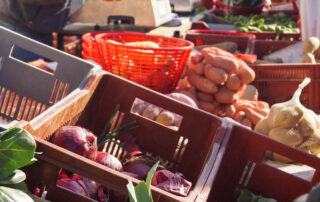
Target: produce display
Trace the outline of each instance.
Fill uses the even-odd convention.
[[[254,130],[269,136],[269,137],[278,141],[312,154],[316,155],[320,155],[320,117],[311,110],[306,108],[301,104],[299,99],[302,91],[304,87],[310,83],[310,78],[306,78],[299,86],[293,96],[291,100],[283,103],[279,103],[272,105],[269,114],[265,118],[261,119],[255,127]],[[287,162],[293,161],[285,157],[273,154],[274,159],[278,161]]]
[[[193,90],[188,90],[180,89],[179,92],[183,92],[188,94],[192,94],[193,99],[198,103],[199,108],[222,117],[229,117],[249,127],[252,127],[258,123],[260,119],[267,115],[270,106],[265,102],[257,100],[257,91],[252,85],[247,85],[255,79],[255,73],[245,62],[237,58],[231,53],[215,47],[208,47],[201,50],[201,51],[191,56],[191,58],[187,72],[187,79],[191,86],[194,87]]]
[[[172,171],[165,161],[158,156],[155,156],[149,153],[141,151],[139,147],[135,142],[134,136],[130,136],[120,143],[119,141],[115,141],[114,137],[122,134],[123,132],[131,130],[138,127],[134,121],[124,124],[108,133],[112,127],[112,122],[116,115],[116,110],[104,128],[106,129],[98,137],[88,130],[79,126],[64,126],[57,130],[53,138],[53,143],[71,151],[117,171],[124,173],[140,180],[145,180],[150,170],[154,164],[159,161],[162,163],[155,172],[151,182],[152,185],[171,193],[181,196],[187,196],[192,186],[191,182],[187,181],[182,174]],[[79,194],[88,197],[101,201],[106,201],[109,197],[116,198],[126,198],[126,197],[89,179],[83,177],[76,174],[69,174],[65,173],[58,179],[58,185],[74,191]],[[107,142],[113,142],[126,152],[124,156],[119,158],[105,151],[104,144]]]
[[[286,16],[284,13],[281,12],[276,14],[268,16],[261,16],[257,15],[245,16],[240,15],[238,16],[226,15],[225,17],[217,16],[217,17],[220,21],[225,23],[232,24],[237,27],[237,31],[242,32],[247,32],[251,31],[258,32],[268,31],[277,33],[278,35],[284,33],[300,33],[297,23]]]

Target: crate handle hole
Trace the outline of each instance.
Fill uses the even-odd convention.
[[[293,160],[287,157],[282,155],[275,152],[272,152],[268,150],[265,153],[265,158],[263,161],[263,163],[274,168],[300,178],[309,182],[311,182],[315,173],[315,168],[299,163],[297,163]]]
[[[150,103],[138,98],[135,98],[131,108],[131,113],[149,120],[175,131],[178,131],[181,124],[184,118],[180,115]]]
[[[13,46],[10,53],[10,57],[22,62],[27,63],[31,66],[35,68],[43,70],[48,73],[53,74],[55,73],[58,63],[57,62],[43,56],[37,54],[25,49],[15,45],[13,45]]]

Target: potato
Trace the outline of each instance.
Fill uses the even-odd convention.
[[[142,102],[137,103],[136,102],[132,108],[132,112],[135,113],[142,114],[142,113],[146,108],[148,105],[148,104],[142,101]]]
[[[275,153],[273,153],[273,159],[276,161],[284,163],[290,163],[294,162],[294,161],[282,155]]]
[[[211,94],[209,94],[201,92],[197,92],[197,96],[200,101],[211,102],[214,100],[213,95]]]
[[[206,111],[210,113],[214,111],[213,110],[217,107],[215,106],[213,106],[215,105],[209,102],[201,101],[199,101],[199,108]]]
[[[278,128],[274,128],[270,130],[268,134],[269,137],[282,143],[286,144],[290,146],[296,146],[303,142],[303,137],[298,130],[291,128],[293,129]]]
[[[313,53],[319,48],[320,44],[319,39],[316,37],[310,37],[306,39],[305,39],[303,43],[303,51],[304,55],[306,53]]]
[[[318,155],[320,152],[320,141],[319,143],[308,146],[309,151],[313,154],[314,154]]]
[[[191,88],[185,88],[177,89],[175,92],[181,93],[191,98],[196,104],[198,107],[198,102],[196,90],[194,87],[189,87]]]
[[[156,123],[157,122],[166,126],[169,126],[173,124],[174,122],[174,116],[171,112],[167,111],[164,111],[160,113],[156,119]]]
[[[238,76],[235,74],[231,74],[227,80],[225,85],[226,85],[227,88],[231,90],[236,90],[240,89],[241,85],[242,85],[240,80]]]
[[[228,77],[228,74],[222,69],[214,67],[210,64],[206,64],[204,68],[204,73],[206,77],[217,84],[221,84],[227,81]]]
[[[304,53],[302,58],[301,63],[309,63],[316,64],[316,61],[314,55],[311,53]]]
[[[150,105],[143,111],[142,116],[147,118],[153,120],[160,114],[160,108],[153,105]]]
[[[246,85],[243,94],[242,94],[240,99],[245,99],[249,100],[258,99],[258,91],[256,87],[252,85],[248,84],[250,85]]]
[[[210,53],[206,55],[205,58],[206,63],[208,63],[217,68],[220,68],[224,70],[228,73],[237,72],[239,66],[236,60],[230,57],[226,56],[218,56],[211,53]]]
[[[256,131],[265,135],[269,135],[268,134],[270,130],[269,126],[268,128],[268,123],[267,118],[264,118],[260,120],[256,125],[254,129]]]
[[[192,70],[188,70],[187,75],[188,80],[191,85],[196,87],[199,90],[205,93],[216,93],[218,90],[218,88],[216,84],[210,80],[202,77],[198,75]]]
[[[217,102],[225,104],[231,104],[235,102],[239,99],[237,92],[229,90],[229,89],[224,86],[221,86],[218,91],[215,95],[215,98]]]

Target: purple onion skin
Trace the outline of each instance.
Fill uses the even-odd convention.
[[[99,152],[98,150],[95,161],[101,164],[120,172],[123,171],[123,167],[120,161],[114,156],[106,152]]]
[[[140,161],[132,161],[134,162],[127,163],[124,167],[124,171],[127,172],[135,174],[139,180],[144,180],[146,177],[148,173],[151,168],[151,167],[147,165]]]
[[[85,129],[77,126],[64,126],[62,127],[56,131],[54,138],[53,143],[66,149],[83,156],[90,159],[94,160],[96,158],[97,150],[97,139],[92,133]]]
[[[57,181],[57,185],[58,185],[65,188],[70,190],[78,194],[86,197],[90,197],[88,191],[85,187],[81,186],[81,184],[79,184],[76,180],[68,179],[60,179]]]
[[[165,170],[160,170],[156,171],[151,181],[152,185],[157,187],[168,192],[181,196],[187,196],[191,188],[192,184],[192,183],[186,180],[181,173],[172,173],[171,171],[167,170],[163,169]]]

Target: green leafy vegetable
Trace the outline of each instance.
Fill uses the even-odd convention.
[[[238,198],[237,197],[237,202],[276,202],[276,200],[269,198],[265,198],[260,195],[256,195],[254,194],[250,191],[246,189],[242,189]]]
[[[32,136],[27,132],[18,128],[13,128],[6,131],[0,133],[0,160],[1,164],[0,169],[0,179],[1,179],[10,175],[17,169],[25,166],[30,164],[34,157],[34,155],[36,144]]]
[[[20,190],[8,187],[2,186],[0,186],[0,202],[21,202],[33,202],[33,200],[29,195],[24,192]]]
[[[130,202],[153,202],[152,196],[151,193],[151,181],[153,176],[156,171],[159,164],[159,160],[149,171],[145,182],[143,181],[141,181],[135,188],[130,180],[127,186],[129,196]]]
[[[26,176],[24,172],[18,169],[14,171],[10,176],[0,179],[0,185],[7,184],[14,184],[22,182],[26,179]]]
[[[218,20],[219,20],[225,23],[233,24],[237,29],[237,31],[242,32],[246,32],[253,31],[258,32],[269,31],[277,33],[278,38],[280,34],[285,33],[300,33],[297,22],[294,21],[287,17],[283,12],[279,12],[279,13],[270,16],[266,16],[252,15],[248,16],[236,15],[238,16],[226,15],[225,17],[217,16]]]
[[[35,161],[34,157],[36,145],[35,141],[31,135],[27,132],[19,128],[13,128],[5,131],[0,132],[0,190],[0,202],[6,202],[10,201],[19,202],[26,202],[33,201],[33,199],[29,197],[28,192],[27,186],[23,181],[27,178],[23,171],[19,170],[19,168],[29,165]]]

